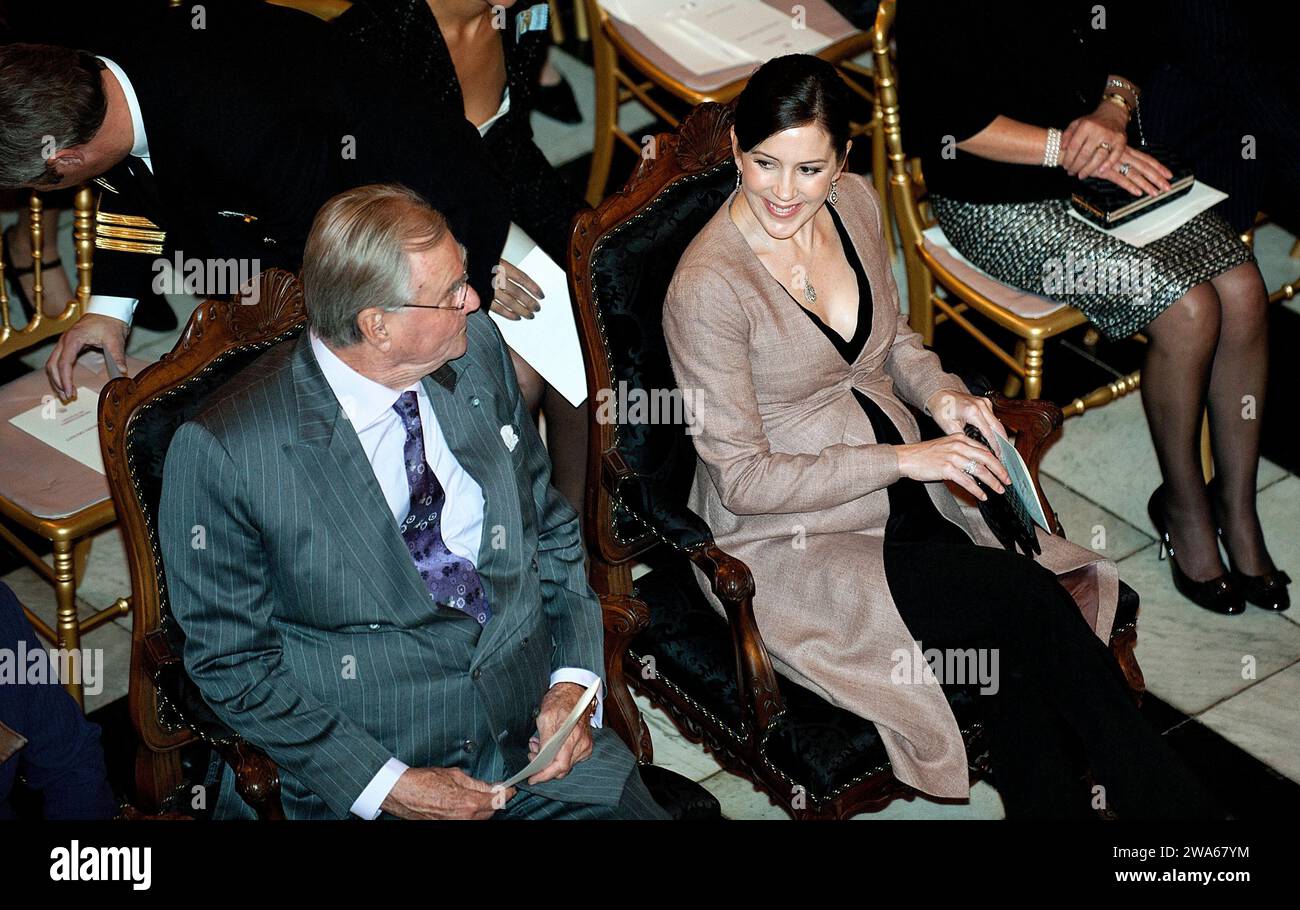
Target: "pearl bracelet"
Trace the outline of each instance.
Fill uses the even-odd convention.
[[[1059,165],[1060,151],[1060,146],[1062,135],[1061,129],[1053,128],[1049,128],[1047,132],[1047,139],[1042,162],[1043,167],[1055,167]]]

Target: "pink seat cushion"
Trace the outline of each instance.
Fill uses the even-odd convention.
[[[987,274],[965,259],[949,242],[937,225],[924,231],[922,240],[927,252],[962,282],[1003,308],[1025,319],[1036,319],[1045,317],[1069,305],[1068,304],[1026,292],[1002,283]]]
[[[58,451],[11,423],[9,419],[44,403],[47,396],[54,395],[44,370],[36,370],[0,388],[0,451],[5,452],[4,465],[0,472],[0,495],[24,511],[43,519],[66,518],[110,498],[106,476]],[[75,385],[99,392],[109,379],[101,356],[91,352],[79,360],[74,371]],[[146,361],[128,358],[128,369],[132,376],[148,365]]]

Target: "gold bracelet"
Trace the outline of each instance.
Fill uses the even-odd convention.
[[[1108,93],[1103,95],[1103,100],[1108,101],[1122,108],[1126,114],[1126,118],[1131,117],[1132,113],[1132,109],[1128,101],[1121,95],[1117,93]]]

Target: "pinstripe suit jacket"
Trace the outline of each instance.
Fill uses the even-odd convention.
[[[197,417],[178,429],[166,457],[159,529],[172,609],[187,637],[183,660],[190,675],[221,719],[280,765],[284,809],[290,818],[341,818],[391,755],[414,767],[459,767],[480,780],[499,781],[525,765],[536,713],[554,668],[578,667],[603,675],[603,630],[599,602],[586,582],[578,517],[549,484],[549,461],[519,392],[504,344],[488,316],[470,315],[468,353],[422,381],[452,452],[484,490],[485,512],[478,568],[495,615],[484,628],[460,611],[432,605],[357,437],[316,362],[307,333],[272,349],[223,387]],[[635,761],[615,734],[598,729],[592,756],[560,780],[522,789],[567,802],[616,805]],[[227,767],[217,815],[246,812],[233,793]],[[502,427],[511,426],[519,441],[512,451],[503,439]]]

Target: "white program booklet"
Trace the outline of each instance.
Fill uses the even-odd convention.
[[[598,679],[590,684],[560,728],[541,748],[537,756],[520,771],[506,780],[494,786],[494,790],[501,790],[509,788],[545,769],[553,761],[574,728],[595,697],[602,682]]]
[[[586,375],[566,273],[521,229],[512,222],[502,257],[534,280],[544,292],[540,310],[530,319],[511,320],[490,312],[508,346],[576,407],[587,399]]]
[[[999,459],[1010,475],[1012,488],[1023,504],[1031,519],[1046,531],[1050,529],[1035,486],[1027,466],[1012,442],[998,434]]]
[[[827,36],[806,27],[796,27],[799,22],[794,16],[758,0],[604,0],[602,5],[613,16],[634,26],[683,66],[700,75],[751,63],[759,63],[777,56],[794,53],[814,53],[829,44]]]
[[[88,388],[79,386],[76,398],[65,405],[52,395],[45,402],[11,418],[10,423],[58,451],[101,473],[105,473],[100,444],[97,419],[98,393]]]
[[[1142,247],[1167,235],[1227,197],[1225,193],[1200,181],[1195,181],[1191,189],[1184,195],[1128,222],[1112,229],[1104,229],[1080,215],[1072,206],[1068,206],[1069,213],[1084,224],[1135,247]]]

